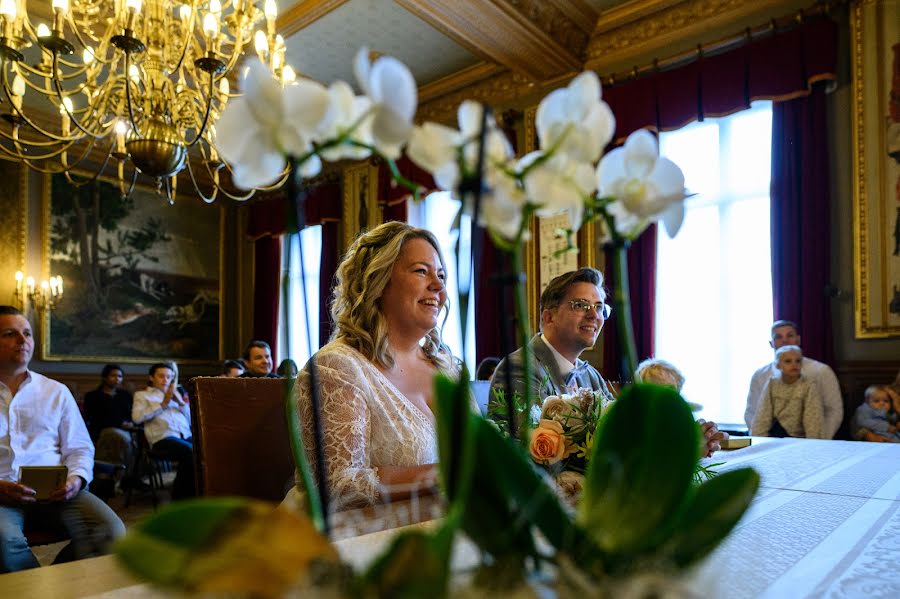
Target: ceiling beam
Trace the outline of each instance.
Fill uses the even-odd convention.
[[[501,65],[533,80],[541,81],[580,69],[593,25],[593,20],[588,21],[589,27],[580,19],[573,17],[591,13],[581,0],[471,0],[463,2],[456,0],[394,0],[399,4],[484,60]]]
[[[276,24],[276,29],[283,37],[287,38],[346,3],[348,0],[302,0],[289,8],[277,17]]]

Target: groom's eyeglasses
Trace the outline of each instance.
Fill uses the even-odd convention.
[[[605,320],[609,318],[612,308],[609,304],[603,303],[597,303],[595,304],[585,300],[576,299],[569,302],[573,310],[586,313],[592,310],[596,311],[599,317]]]

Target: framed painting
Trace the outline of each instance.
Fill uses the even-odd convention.
[[[900,336],[900,0],[864,0],[850,5],[853,76],[853,150],[854,202],[855,309],[856,338],[865,338]]]
[[[177,198],[172,205],[153,189],[137,187],[129,198],[123,198],[116,183],[104,179],[76,187],[63,174],[45,178],[44,201],[44,272],[64,279],[64,293],[54,309],[44,315],[43,360],[149,362],[172,358],[180,363],[212,363],[222,359],[221,275],[223,211],[220,204],[207,205],[195,197]]]

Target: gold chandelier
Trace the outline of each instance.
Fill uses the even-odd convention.
[[[219,192],[234,199],[245,199],[255,193],[237,194],[220,185],[220,171],[227,167],[215,150],[215,123],[231,94],[229,77],[252,37],[256,52],[285,84],[296,78],[293,70],[284,64],[285,40],[275,32],[276,1],[265,0],[262,11],[249,0],[52,0],[52,14],[43,2],[29,15],[25,0],[0,0],[0,81],[6,106],[0,113],[6,124],[0,128],[0,151],[43,173],[64,173],[72,184],[84,184],[70,176],[73,169],[84,170],[92,164],[96,179],[114,160],[121,192],[130,195],[139,173],[155,178],[171,202],[175,196],[178,174],[186,169],[197,192],[206,202],[213,202]],[[200,182],[211,183],[212,193],[203,194]],[[199,163],[206,172],[204,177],[194,174]],[[265,20],[265,29],[254,32],[255,25]]]

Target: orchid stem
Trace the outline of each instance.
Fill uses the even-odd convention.
[[[627,259],[627,250],[623,243],[613,243],[612,248],[612,267],[614,282],[613,301],[616,330],[620,345],[621,365],[621,376],[626,380],[622,382],[633,382],[637,363],[637,351],[633,327]]]

